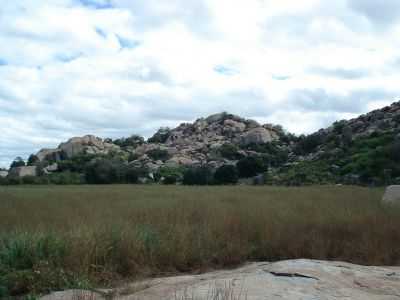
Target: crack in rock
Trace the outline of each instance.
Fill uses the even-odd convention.
[[[270,271],[269,273],[277,277],[282,277],[299,278],[304,278],[308,279],[319,280],[318,278],[298,273],[292,273],[280,272],[276,272]]]

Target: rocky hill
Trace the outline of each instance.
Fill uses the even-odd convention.
[[[114,140],[108,139],[103,140],[94,136],[75,137],[61,144],[56,149],[43,149],[28,159],[28,169],[18,161],[10,171],[9,177],[38,176],[59,177],[68,172],[68,176],[73,175],[76,182],[86,181],[90,182],[107,183],[112,172],[112,183],[126,180],[125,175],[129,174],[143,181],[162,181],[169,177],[176,177],[170,182],[183,181],[184,173],[191,169],[207,169],[209,174],[214,174],[221,168],[230,166],[230,172],[226,167],[225,174],[238,172],[237,177],[246,178],[262,174],[267,182],[274,184],[313,184],[334,183],[379,184],[400,181],[400,101],[388,106],[353,119],[335,122],[332,126],[307,136],[295,136],[284,131],[281,127],[268,124],[263,125],[225,112],[198,119],[193,123],[184,123],[173,129],[162,128],[146,141],[138,135]],[[93,173],[96,180],[87,180]]]

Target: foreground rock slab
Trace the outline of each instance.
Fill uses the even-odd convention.
[[[198,275],[193,275],[159,278],[132,284],[115,290],[111,292],[103,291],[96,292],[78,291],[59,292],[42,298],[42,300],[94,299],[158,300],[162,299],[181,300],[238,300],[245,299],[250,300],[257,299],[280,300],[284,299],[291,300],[329,300],[333,299],[370,300],[400,300],[400,267],[377,267],[361,266],[347,263],[306,260],[289,260],[273,263],[263,262],[250,264],[234,270],[219,271]]]

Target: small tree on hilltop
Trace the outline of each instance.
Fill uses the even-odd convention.
[[[22,167],[26,165],[24,160],[20,157],[16,157],[18,158],[15,158],[13,162],[11,163],[10,168]]]

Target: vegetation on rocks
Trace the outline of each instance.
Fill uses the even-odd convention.
[[[27,165],[21,157],[16,158],[7,177],[0,179],[0,185],[26,183],[32,184],[125,183],[210,184],[231,184],[235,180],[226,176],[221,180],[219,168],[225,169],[235,167],[240,178],[248,178],[263,175],[269,184],[288,185],[333,184],[380,185],[400,183],[400,101],[391,105],[350,120],[337,121],[331,126],[309,135],[296,136],[286,132],[281,127],[268,124],[263,125],[228,113],[222,113],[199,119],[192,123],[184,123],[173,129],[162,128],[152,137],[146,141],[138,135],[114,140],[109,139],[103,140],[93,136],[85,136],[81,138],[73,138],[54,149],[44,149],[29,157]],[[168,169],[179,169],[179,174],[160,174]]]

